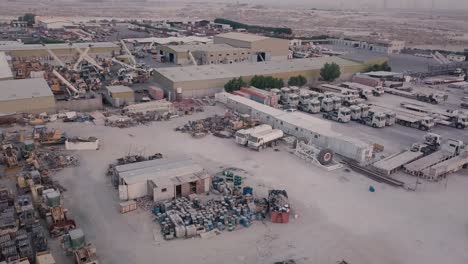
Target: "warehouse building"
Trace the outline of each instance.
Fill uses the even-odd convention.
[[[209,44],[193,45],[187,44],[185,45],[179,45],[159,46],[156,48],[157,52],[161,57],[161,61],[181,65],[186,65],[193,64],[190,54],[191,53],[197,65],[216,64],[230,64],[240,62],[249,61],[251,57],[251,53],[249,49],[232,47],[232,46],[225,44]]]
[[[106,99],[109,103],[115,107],[120,107],[120,106],[133,104],[135,101],[135,95],[134,90],[127,86],[119,85],[115,85],[117,86],[107,86],[104,95]]]
[[[13,57],[22,58],[35,57],[41,61],[52,61],[53,59],[47,50],[47,48],[51,50],[57,56],[65,61],[71,60],[75,57],[79,56],[78,48],[83,52],[86,48],[90,47],[88,54],[92,57],[110,57],[114,54],[119,54],[120,50],[119,46],[113,43],[107,42],[97,42],[93,43],[53,44],[45,44],[46,47],[40,44],[28,44],[6,45],[0,45],[0,52],[4,52]]]
[[[214,44],[227,44],[234,47],[241,48],[245,48],[250,50],[253,55],[255,55],[255,60],[259,62],[272,60],[279,59],[287,59],[289,54],[289,40],[274,38],[267,37],[258,35],[234,32],[215,35],[213,39]]]
[[[242,114],[248,114],[254,119],[258,120],[262,123],[271,125],[273,128],[282,130],[286,134],[292,135],[298,138],[307,140],[319,148],[328,148],[334,151],[335,153],[359,162],[364,162],[372,159],[373,145],[354,138],[345,136],[332,129],[332,123],[301,112],[288,113],[243,97],[227,93],[220,93],[216,95],[216,100],[225,104],[228,108],[233,110]]]
[[[49,86],[44,78],[36,78],[32,79],[10,80],[0,81],[0,113],[30,113],[51,112],[55,112],[55,99]]]
[[[205,193],[209,190],[211,183],[211,178],[203,168],[188,157],[178,157],[176,158],[152,160],[116,166],[114,170],[114,177],[117,177],[119,188],[119,195],[122,200],[129,200],[139,198],[147,195],[152,196],[154,201],[158,201],[170,199],[178,197],[185,197],[191,194],[198,194]]]
[[[9,80],[13,79],[13,74],[9,65],[6,54],[4,52],[0,52],[0,81],[5,80]]]
[[[246,81],[250,81],[253,76],[260,75],[271,76],[281,78],[286,82],[290,77],[300,75],[305,76],[310,83],[317,80],[320,75],[320,70],[324,64],[334,62],[341,66],[342,78],[350,78],[352,74],[362,71],[366,68],[365,64],[343,59],[338,57],[322,57],[320,58],[313,58],[277,61],[271,61],[256,63],[248,63],[226,64],[162,68],[157,68],[154,74],[156,82],[165,90],[167,94],[173,98],[176,90],[181,90],[183,98],[188,98],[212,95],[223,90],[224,85],[230,80],[234,78],[241,77]]]

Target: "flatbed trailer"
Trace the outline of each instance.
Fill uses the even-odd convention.
[[[456,156],[456,153],[444,150],[440,150],[436,152],[435,152],[420,159],[414,161],[404,166],[405,171],[409,174],[420,177],[421,176],[423,176],[423,172],[424,170],[442,162],[452,158]]]
[[[450,173],[454,173],[468,166],[468,150],[459,155],[444,161],[424,170],[423,173],[423,178],[433,181],[437,181],[445,177]]]
[[[416,99],[417,98],[417,94],[413,92],[410,92],[396,89],[392,88],[389,88],[385,87],[384,89],[385,93],[391,94],[395,95],[412,99]]]
[[[408,150],[403,151],[380,160],[372,164],[373,167],[381,173],[388,176],[400,169],[405,165],[414,161],[424,156],[424,153],[419,151],[415,152]]]

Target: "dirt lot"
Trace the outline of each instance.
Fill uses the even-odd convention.
[[[123,129],[96,126],[92,124],[54,123],[49,125],[64,130],[71,136],[96,136],[102,140],[101,150],[76,152],[82,161],[79,167],[66,169],[55,176],[68,190],[65,194],[65,204],[80,227],[84,230],[88,240],[97,246],[101,263],[185,263],[188,259],[193,263],[269,263],[288,258],[295,258],[300,263],[334,263],[343,259],[351,263],[452,263],[468,263],[468,253],[465,247],[468,243],[466,235],[468,216],[466,209],[468,181],[468,171],[450,177],[446,183],[423,183],[416,193],[377,183],[365,177],[343,169],[333,172],[326,172],[288,153],[283,146],[278,153],[271,149],[258,153],[238,146],[231,140],[208,136],[202,139],[192,139],[189,135],[173,132],[173,128],[192,120],[224,111],[223,107],[211,107],[204,113],[150,125]],[[148,155],[157,152],[170,156],[187,153],[211,172],[218,171],[223,167],[237,167],[247,170],[250,176],[247,183],[253,186],[256,194],[265,195],[268,188],[285,188],[288,192],[296,218],[286,225],[256,222],[248,229],[242,228],[234,232],[223,232],[220,236],[207,240],[195,239],[164,241],[159,232],[159,227],[150,214],[141,210],[124,215],[119,214],[117,192],[111,185],[105,174],[108,163],[127,153],[140,153]],[[380,130],[358,125],[349,124],[336,127],[344,133],[372,141],[382,142],[391,150],[401,148],[419,139],[423,132],[408,128],[396,127]],[[371,184],[376,188],[375,194],[367,191]],[[408,181],[415,180],[407,176]]]

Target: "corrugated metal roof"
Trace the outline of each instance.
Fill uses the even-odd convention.
[[[2,79],[13,78],[13,74],[7,60],[7,58],[4,52],[0,52],[0,79]]]
[[[134,90],[127,86],[120,85],[116,85],[114,86],[106,86],[106,89],[112,93],[131,92],[135,91]]]
[[[187,44],[183,45],[172,45],[166,46],[169,48],[177,52],[186,52],[190,50],[191,51],[215,51],[213,52],[220,51],[247,51],[248,49],[234,47],[227,44],[198,44],[200,45],[194,44]]]
[[[52,92],[49,86],[44,78],[31,78],[33,79],[10,80],[0,81],[0,101],[4,101],[42,97],[53,96]]]
[[[206,37],[189,36],[187,37],[175,37],[159,38],[155,37],[145,38],[136,38],[126,39],[124,40],[129,42],[146,43],[153,43],[153,42],[157,44],[166,44],[178,42],[187,43],[193,42],[208,43],[212,41],[211,39]]]
[[[165,163],[161,163],[157,165],[154,165],[154,164],[150,167],[146,167],[123,171],[118,172],[119,177],[130,177],[149,173],[178,167],[182,167],[192,165],[195,163],[191,160],[182,160],[180,161],[166,161]]]
[[[192,165],[178,166],[172,166],[174,167],[168,166],[163,170],[147,172],[148,173],[133,175],[125,175],[121,177],[127,185],[129,185],[137,183],[146,182],[150,180],[157,184],[159,180],[165,182],[174,178],[184,176],[191,174],[199,174],[204,171],[203,167],[197,164],[190,164]]]
[[[229,79],[241,76],[264,75],[291,72],[302,71],[319,70],[326,63],[330,63],[334,62],[342,67],[351,66],[357,66],[361,64],[337,57],[322,57],[318,58],[312,58],[288,60],[276,60],[264,62],[259,62],[255,63],[251,62],[228,64],[222,64],[195,66],[156,68],[157,72],[174,82],[195,81],[221,79]]]
[[[71,44],[71,45],[67,43],[55,44],[45,44],[48,48],[52,50],[57,49],[68,49],[68,48],[72,49],[79,48],[81,49],[89,47],[91,45],[92,48],[119,48],[119,46],[113,43],[109,42],[95,42],[91,43],[75,43]],[[45,50],[44,46],[40,44],[19,44],[17,45],[4,45],[0,46],[0,51],[4,51],[6,52],[10,51],[25,50]]]
[[[242,33],[236,32],[231,32],[227,33],[221,34],[215,36],[215,37],[219,37],[233,39],[250,42],[253,42],[262,40],[269,39],[269,37],[259,35]]]

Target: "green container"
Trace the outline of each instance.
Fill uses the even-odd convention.
[[[85,237],[83,232],[81,229],[77,228],[70,231],[69,230],[70,244],[72,249],[75,250],[79,249],[85,246]]]

